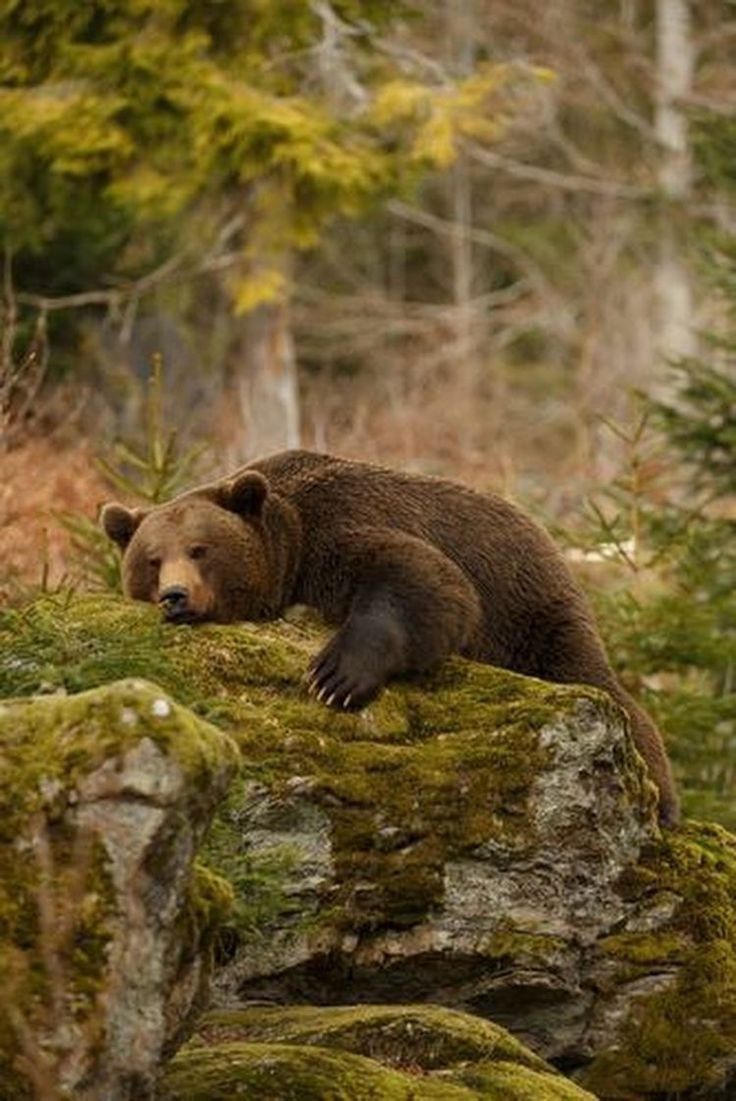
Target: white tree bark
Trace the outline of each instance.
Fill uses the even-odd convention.
[[[448,176],[449,192],[448,197],[453,230],[450,243],[451,285],[453,305],[453,337],[451,355],[458,367],[466,366],[470,379],[474,377],[477,348],[477,311],[473,301],[475,268],[472,236],[473,216],[472,189],[468,157],[461,151]],[[450,0],[446,14],[448,63],[453,76],[459,78],[468,76],[473,70],[476,52],[476,0]]]
[[[473,302],[474,262],[471,236],[472,224],[472,197],[468,162],[462,154],[451,169],[449,180],[452,229],[450,254],[452,277],[452,288],[454,324],[452,359],[459,365],[465,364],[472,368],[476,350],[476,312]]]
[[[243,462],[260,455],[300,446],[300,415],[296,358],[287,301],[282,299],[256,307],[245,319],[243,330],[243,361],[238,380],[238,394],[244,430],[237,459]]]
[[[655,132],[659,147],[658,184],[667,203],[661,220],[659,255],[656,268],[655,287],[658,309],[658,348],[663,362],[696,353],[692,280],[680,238],[681,220],[677,218],[677,208],[688,201],[692,188],[692,155],[687,119],[682,105],[692,90],[695,54],[693,38],[690,0],[657,0],[657,54],[656,58],[657,88],[655,111]]]

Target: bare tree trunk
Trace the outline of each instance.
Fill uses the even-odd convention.
[[[287,300],[281,299],[258,306],[244,319],[242,359],[237,385],[244,434],[238,449],[238,460],[247,460],[259,455],[300,446],[299,399],[296,359]]]
[[[663,360],[693,355],[696,350],[693,291],[691,278],[678,233],[680,220],[676,215],[677,206],[688,202],[692,186],[692,159],[687,119],[682,104],[692,89],[694,66],[694,49],[691,20],[690,0],[657,0],[657,91],[655,117],[655,131],[660,147],[658,182],[667,204],[661,219],[659,253],[655,278],[655,288],[658,306],[658,349]],[[660,382],[660,389],[667,388]]]
[[[449,178],[451,215],[453,226],[451,241],[452,294],[454,310],[454,334],[452,356],[457,365],[467,365],[469,373],[473,374],[472,365],[475,355],[475,311],[473,303],[473,249],[470,234],[472,226],[472,196],[467,162],[462,154],[452,167]]]
[[[291,283],[287,270],[289,257],[284,257],[285,290],[278,300],[258,306],[246,317],[244,360],[238,390],[245,430],[243,458],[300,446],[300,410],[296,356],[290,321],[288,296]],[[317,78],[334,114],[349,113],[366,102],[366,93],[350,67],[346,44],[354,32],[348,23],[342,21],[328,0],[313,0],[312,10],[322,22],[322,37],[313,54]]]
[[[468,160],[461,152],[448,175],[450,214],[453,226],[450,247],[451,281],[453,307],[453,345],[451,353],[454,362],[461,368],[466,368],[468,378],[474,383],[477,334],[476,329],[476,309],[473,302],[474,286],[474,253],[472,239],[473,209],[472,190]],[[455,77],[467,77],[473,70],[476,52],[475,0],[450,0],[447,10],[447,50],[450,70]]]

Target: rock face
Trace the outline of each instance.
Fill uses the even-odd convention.
[[[307,696],[300,681],[309,657],[322,642],[313,628],[297,624],[184,628],[162,626],[154,609],[97,598],[55,604],[50,600],[0,620],[0,695],[83,690],[144,671],[166,692],[233,737],[241,754],[241,772],[219,810],[203,851],[205,862],[232,885],[236,902],[219,941],[215,996],[223,1010],[254,1000],[331,1004],[433,1002],[504,1025],[542,1057],[556,1061],[599,1098],[660,1101],[666,1096],[725,1098],[736,1069],[736,840],[720,828],[693,824],[662,838],[656,824],[654,792],[615,705],[593,689],[549,685],[461,661],[451,662],[431,681],[400,684],[360,716],[333,714]],[[264,1039],[239,1033],[229,1054],[189,1050],[180,1059],[214,1076],[212,1098],[234,1095],[223,1067],[265,1065],[277,1055],[241,1049]],[[168,1035],[183,1034],[194,981],[181,982],[181,1004],[169,997]],[[107,943],[104,923],[90,917],[89,956],[93,991]],[[195,822],[205,794],[218,788],[187,780]],[[195,958],[187,930],[171,937],[183,961]],[[165,831],[149,847],[150,854],[180,851]],[[336,1053],[318,1056],[323,1075],[337,1074]],[[277,1059],[295,1075],[297,1055],[282,1050]],[[300,1049],[304,1039],[284,1031],[279,1043]],[[161,872],[153,854],[146,865],[153,885]],[[176,710],[190,730],[201,725],[189,712]],[[104,791],[106,748],[96,764]],[[103,884],[114,878],[115,862],[110,858]],[[27,707],[72,706],[70,699]],[[105,919],[107,886],[97,906]],[[366,1058],[356,1047],[339,1055]]]
[[[193,872],[193,861],[204,830],[236,764],[236,750],[228,738],[173,704],[158,688],[133,679],[78,695],[4,704],[0,713],[0,743],[3,755],[0,937],[4,991],[0,996],[0,1097],[15,1101],[26,1096],[31,1083],[39,1096],[58,1096],[40,1091],[50,1082],[74,1099],[121,1101],[150,1098],[163,1052],[179,1042],[207,992],[212,935],[229,902],[229,887],[204,869]]]
[[[335,741],[322,745],[301,723],[271,731],[268,746],[241,741],[246,758],[267,760],[272,781],[244,780],[221,813],[220,853],[238,853],[253,868],[281,883],[282,898],[259,925],[262,946],[247,937],[215,980],[222,1002],[264,997],[320,1003],[425,999],[499,1019],[549,1056],[568,1056],[580,1046],[593,999],[586,982],[588,948],[625,920],[631,910],[616,887],[622,873],[656,835],[652,798],[639,762],[630,751],[620,717],[607,700],[582,690],[553,688],[492,671],[456,669],[444,675],[442,710],[432,713],[435,700],[420,691],[405,693],[406,712],[360,719],[334,719]],[[502,708],[493,702],[496,691],[504,701]]]

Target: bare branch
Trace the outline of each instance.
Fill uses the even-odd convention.
[[[698,55],[701,55],[714,46],[719,46],[729,48],[728,44],[730,40],[736,37],[736,20],[726,21],[719,20],[716,24],[710,31],[698,34],[695,39],[695,44]]]
[[[629,106],[621,97],[616,89],[607,79],[598,65],[578,50],[576,54],[582,70],[603,101],[616,117],[639,132],[643,136],[650,141],[655,139],[655,131],[653,125],[643,116]]]
[[[365,89],[350,68],[343,43],[346,38],[354,37],[362,32],[342,20],[334,10],[328,0],[312,0],[311,7],[313,12],[320,19],[323,29],[321,42],[314,52],[322,84],[334,108],[342,106],[355,110],[365,106],[368,96]]]
[[[654,192],[652,188],[629,184],[622,181],[614,181],[585,176],[564,174],[553,170],[517,161],[486,149],[474,143],[469,143],[467,147],[469,153],[477,162],[504,172],[514,177],[552,186],[570,192],[597,194],[615,198],[639,200],[650,198]]]
[[[212,244],[192,267],[186,268],[187,263],[191,258],[188,252],[178,253],[141,278],[122,283],[114,287],[60,296],[50,296],[25,293],[16,293],[15,301],[48,312],[98,305],[106,306],[118,313],[130,299],[139,299],[163,284],[231,266],[243,256],[239,253],[231,253],[223,257],[222,252],[242,230],[246,220],[241,213],[227,220],[218,231]]]
[[[383,53],[397,61],[404,64],[405,68],[415,72],[419,71],[430,75],[440,87],[447,87],[452,84],[452,79],[445,66],[434,58],[406,45],[382,38],[373,38],[372,44],[378,52]]]
[[[123,301],[135,295],[139,296],[150,291],[160,284],[169,280],[181,267],[185,260],[185,254],[177,254],[142,278],[108,289],[103,289],[61,296],[51,296],[17,293],[17,302],[48,312],[79,308],[92,305],[105,305],[109,308],[119,309]]]
[[[14,422],[20,426],[24,424],[35,404],[44,382],[48,363],[48,344],[46,322],[46,315],[42,310],[37,316],[33,333],[27,353],[14,382],[14,388],[19,392],[12,413]]]
[[[18,298],[14,290],[12,275],[12,258],[10,250],[6,245],[4,260],[0,345],[0,447],[8,448],[24,427],[44,380],[47,364],[46,320],[44,312],[40,312],[36,320],[33,334],[24,354],[19,354],[16,349],[18,332]]]
[[[487,230],[472,226],[467,228],[468,237],[472,242],[490,249],[508,258],[525,271],[528,281],[544,293],[551,291],[550,284],[542,270],[522,249]],[[455,224],[451,221],[447,220],[398,200],[388,203],[388,210],[393,214],[415,224],[420,225],[438,234],[451,238],[456,232]]]
[[[711,113],[722,117],[731,118],[736,117],[736,102],[730,101],[722,101],[716,100],[706,95],[693,92],[689,94],[681,101],[683,106],[701,108]]]

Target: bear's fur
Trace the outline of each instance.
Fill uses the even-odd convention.
[[[389,678],[408,672],[432,670],[451,652],[553,682],[591,684],[606,690],[629,712],[634,736],[660,792],[660,817],[669,825],[678,819],[678,800],[659,730],[616,681],[586,600],[549,536],[520,510],[496,495],[479,493],[445,480],[396,472],[376,466],[306,451],[289,451],[253,463],[230,478],[189,491],[169,503],[144,511],[111,504],[102,511],[104,530],[123,550],[124,589],[129,596],[160,604],[171,621],[272,619],[296,602],[312,606],[338,628],[309,671],[311,689],[330,706],[359,709],[375,697]]]

